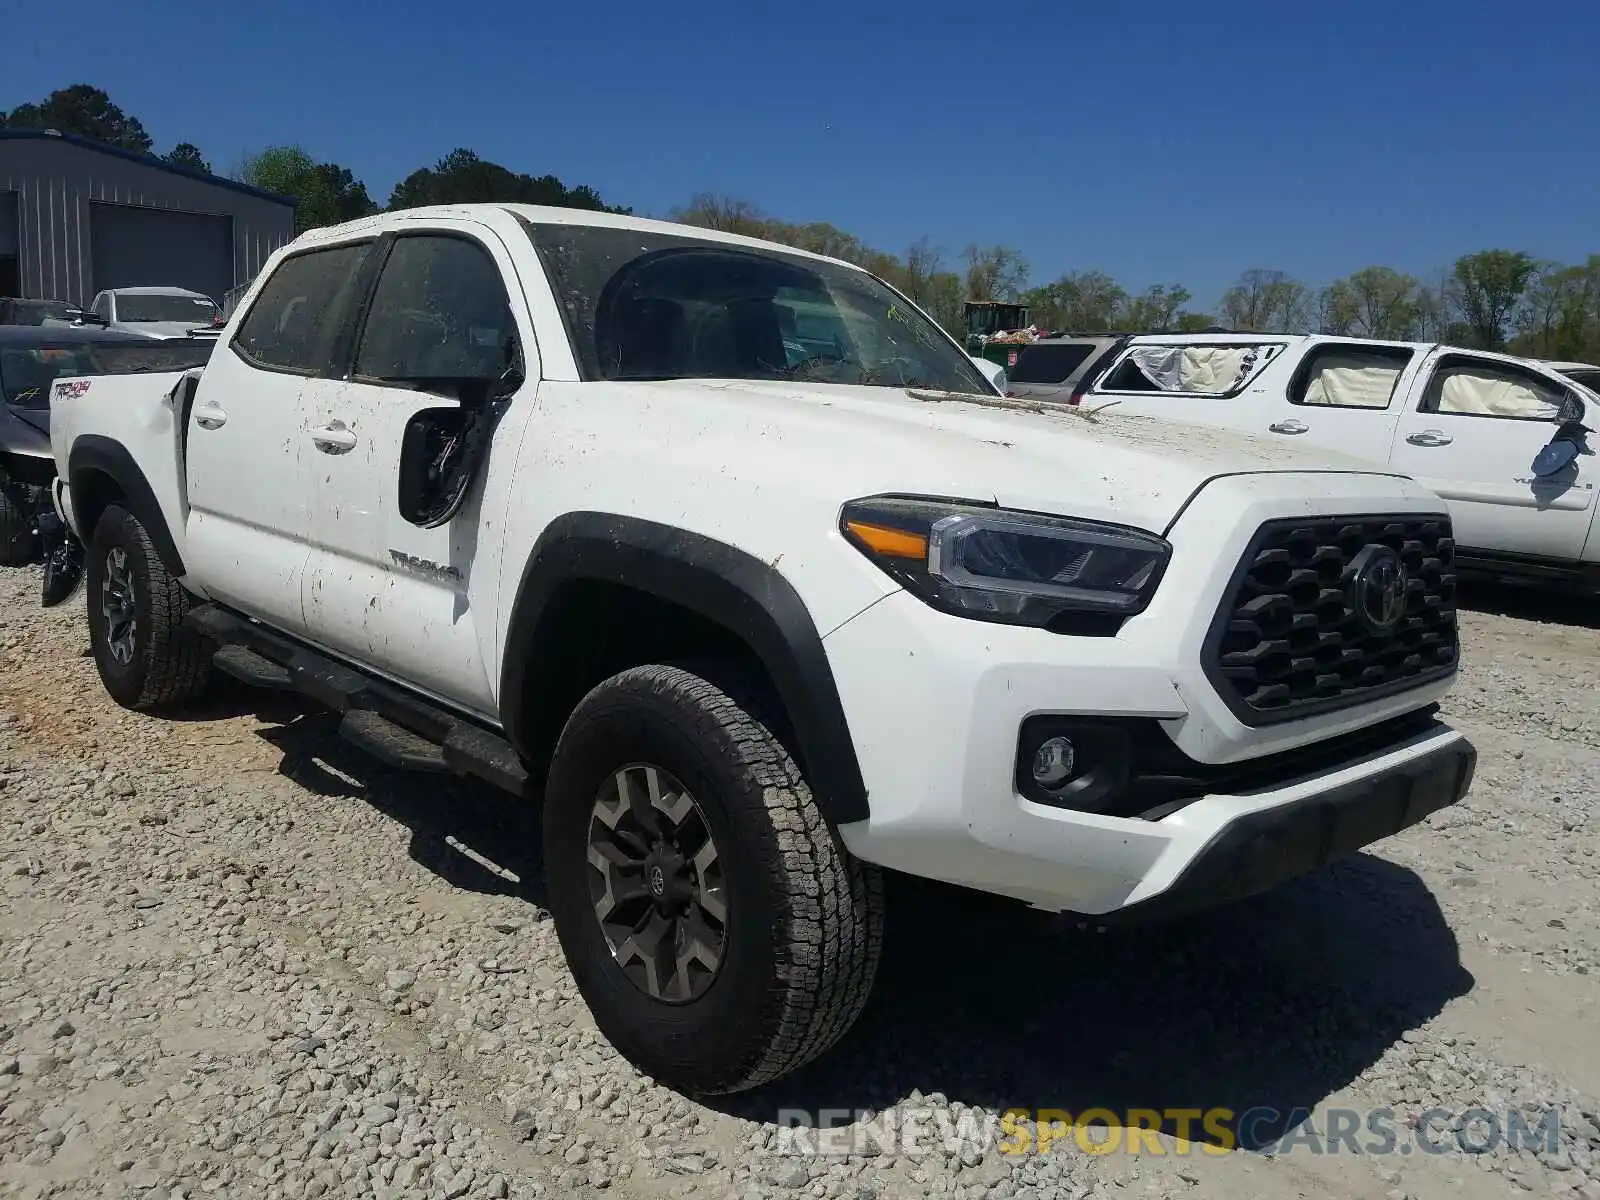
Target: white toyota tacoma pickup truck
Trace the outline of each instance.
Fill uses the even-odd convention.
[[[397,212],[303,235],[269,262],[200,370],[59,381],[51,398],[58,512],[87,544],[87,612],[94,660],[112,697],[142,711],[192,698],[216,669],[261,687],[296,690],[342,714],[341,733],[392,765],[478,777],[541,806],[547,900],[576,981],[604,1033],[643,1070],[688,1091],[730,1091],[772,1080],[822,1052],[850,1026],[868,996],[881,946],[884,867],[1096,918],[1169,912],[1252,894],[1411,825],[1465,793],[1475,750],[1433,714],[1458,669],[1451,521],[1442,502],[1403,475],[1196,426],[1019,404],[996,393],[963,350],[905,298],[858,267],[755,240],[632,218],[520,206],[466,206]]]

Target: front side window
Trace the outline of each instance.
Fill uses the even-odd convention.
[[[457,236],[414,235],[397,238],[384,264],[357,349],[354,370],[355,376],[390,381],[493,379],[517,362],[518,344],[516,327],[499,268],[480,244]]]
[[[1553,381],[1500,364],[1466,360],[1446,361],[1434,373],[1423,395],[1420,412],[1519,420],[1553,421],[1569,394]]]
[[[1289,400],[1294,404],[1349,408],[1388,409],[1399,380],[1412,356],[1412,350],[1397,348],[1334,345],[1319,347],[1309,354],[1290,386]]]
[[[340,326],[354,292],[360,268],[371,243],[355,243],[285,257],[264,285],[232,342],[233,348],[254,365],[303,374],[314,374],[328,369]]]
[[[166,294],[125,294],[119,295],[117,307],[119,321],[133,323],[186,323],[196,326],[211,324],[218,311],[216,305],[204,297]]]
[[[1207,396],[1230,396],[1240,391],[1284,348],[1281,343],[1217,344],[1186,343],[1182,344],[1142,344],[1130,348],[1094,390],[1108,392],[1149,392]]]
[[[972,362],[941,330],[873,276],[851,268],[786,253],[670,234],[591,226],[526,223],[562,306],[583,379],[590,380],[651,380],[702,378],[776,380],[839,385],[873,385],[990,395],[994,392]]]

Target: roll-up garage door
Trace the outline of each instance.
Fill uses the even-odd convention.
[[[173,286],[197,291],[219,302],[234,282],[232,218],[227,217],[95,202],[91,204],[91,257],[94,291],[133,286]]]

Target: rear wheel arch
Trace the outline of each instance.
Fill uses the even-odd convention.
[[[185,568],[158,501],[147,479],[130,452],[119,442],[97,435],[84,435],[75,441],[69,454],[67,479],[72,495],[72,510],[84,541],[92,540],[99,518],[111,504],[120,504],[139,519],[164,567],[175,577],[184,576]]]
[[[771,718],[808,778],[825,815],[837,825],[868,817],[866,789],[822,639],[799,593],[773,567],[750,554],[706,536],[638,518],[577,511],[558,518],[543,533],[524,566],[504,648],[500,695],[501,719],[508,738],[535,772],[545,769],[566,720],[591,687],[617,672],[653,661],[694,662],[698,671],[716,660],[730,661],[770,693]]]

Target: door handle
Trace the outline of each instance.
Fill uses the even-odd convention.
[[[1441,447],[1453,443],[1453,437],[1437,430],[1427,429],[1407,436],[1405,440],[1410,444],[1422,447]]]
[[[194,422],[203,429],[212,430],[218,429],[226,423],[227,417],[226,412],[214,404],[194,409]]]
[[[1310,426],[1296,419],[1291,418],[1268,425],[1269,430],[1276,433],[1296,435],[1308,432]]]
[[[313,442],[320,451],[331,454],[344,454],[355,446],[357,441],[355,433],[349,430],[342,422],[336,420],[323,427],[312,431]]]

